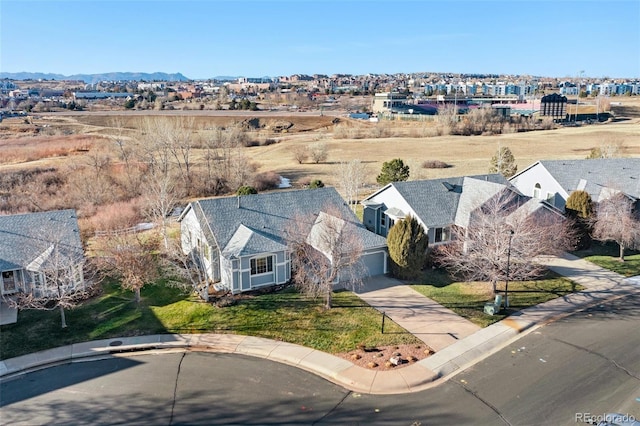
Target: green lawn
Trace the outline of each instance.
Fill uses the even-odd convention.
[[[113,283],[106,283],[103,294],[67,312],[68,329],[60,329],[59,311],[24,311],[19,313],[18,323],[0,327],[0,360],[36,351],[83,341],[116,337],[164,333],[201,333],[205,332],[232,333],[264,337],[299,344],[332,353],[345,352],[353,349],[360,343],[370,346],[420,343],[416,338],[387,319],[385,323],[385,334],[380,333],[382,315],[370,307],[351,292],[343,291],[334,294],[334,308],[328,311],[322,309],[322,302],[308,299],[291,289],[244,299],[235,305],[223,308],[217,308],[192,296],[183,294],[180,290],[162,285],[149,286],[142,289],[142,303],[136,307],[132,292],[123,291]]]
[[[569,280],[551,272],[541,279],[533,281],[519,282],[509,282],[509,296],[510,308],[502,311],[497,315],[491,316],[484,313],[484,303],[494,300],[490,284],[483,282],[454,282],[443,270],[433,270],[426,273],[421,284],[411,285],[415,290],[457,313],[483,328],[502,319],[522,309],[583,289]],[[497,290],[501,295],[504,291],[504,282],[498,284]]]
[[[575,255],[583,258],[597,265],[627,277],[640,275],[640,252],[631,250],[625,250],[625,262],[619,261],[619,248],[617,244],[613,243],[605,243],[593,242],[592,247],[586,250],[574,252]]]

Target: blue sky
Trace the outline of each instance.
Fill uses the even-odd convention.
[[[225,75],[255,77],[300,74],[431,72],[516,74],[547,76],[640,77],[640,1],[556,0],[450,1],[279,0],[246,1],[186,0],[182,1],[0,0],[0,72],[30,71],[69,74],[124,71],[141,72],[180,72],[190,78],[199,79]]]

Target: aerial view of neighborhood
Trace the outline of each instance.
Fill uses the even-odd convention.
[[[610,61],[595,52],[600,40],[571,52],[538,49],[556,26],[542,19],[551,13],[610,4],[606,2],[514,2],[513,8],[537,18],[526,25],[478,31],[478,44],[497,36],[515,55],[476,54],[473,21],[501,2],[441,2],[287,1],[245,2],[189,1],[190,15],[182,15],[179,2],[72,2],[3,2],[0,78],[0,424],[407,425],[561,425],[640,426],[640,24],[640,4],[617,0],[636,20],[619,27],[595,16],[562,33],[567,41],[590,33],[592,19],[621,41]],[[431,33],[406,35],[393,31],[381,39],[348,41],[378,17],[385,32],[385,11],[401,6],[413,14],[469,8],[455,28],[434,21]],[[102,20],[83,22],[115,7],[150,15],[138,28],[113,27]],[[23,12],[58,44],[37,43],[35,35],[21,33],[33,54],[25,56],[16,32]],[[260,34],[230,36],[258,22],[270,51],[249,52],[247,42]],[[312,9],[339,6],[335,21],[296,20]],[[519,36],[536,28],[541,45],[519,53]],[[67,40],[54,15],[76,22],[77,40]],[[157,28],[185,16],[191,19],[189,28]],[[211,52],[202,61],[185,39]],[[238,45],[211,48],[227,36]],[[264,24],[276,16],[283,34]],[[416,43],[450,48],[416,51]],[[215,14],[219,29],[202,24]]]

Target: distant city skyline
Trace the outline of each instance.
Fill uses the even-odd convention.
[[[248,1],[211,0],[159,1],[2,0],[0,4],[0,71],[57,73],[66,75],[117,72],[179,72],[192,79],[204,79],[219,76],[272,77],[296,74],[387,74],[421,72],[536,75],[553,77],[640,78],[640,2],[636,0],[531,1],[527,0],[481,1],[453,1],[276,0]]]

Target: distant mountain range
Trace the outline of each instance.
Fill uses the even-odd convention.
[[[96,83],[100,81],[129,81],[133,80],[140,81],[188,81],[191,80],[180,73],[174,73],[170,74],[161,72],[151,73],[121,72],[117,72],[97,74],[78,74],[66,76],[61,74],[47,73],[21,72],[15,73],[0,72],[0,78],[4,79],[21,80],[80,80],[86,83]]]

